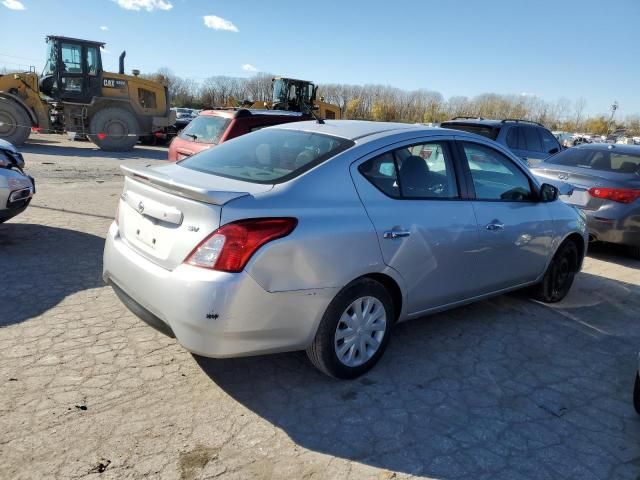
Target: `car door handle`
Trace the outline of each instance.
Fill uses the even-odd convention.
[[[410,236],[411,232],[407,230],[395,230],[385,231],[383,235],[383,238],[388,239],[392,239]]]
[[[486,225],[486,229],[490,231],[496,231],[503,230],[504,228],[504,224],[497,222],[493,222]]]

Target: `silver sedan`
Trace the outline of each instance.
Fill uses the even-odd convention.
[[[4,140],[0,139],[0,224],[14,217],[25,210],[29,204],[35,192],[35,186],[33,178],[29,177],[24,171],[24,160],[22,156],[12,144]]]
[[[354,378],[371,368],[382,355],[396,323],[524,287],[543,302],[556,302],[566,295],[582,263],[587,243],[585,216],[575,208],[559,201],[556,187],[539,184],[512,154],[492,141],[464,132],[402,124],[351,121],[300,122],[264,129],[236,139],[172,165],[138,168],[124,167],[125,182],[115,222],[111,225],[105,247],[103,276],[126,305],[144,321],[176,339],[193,353],[219,358],[305,349],[311,361],[322,371],[338,378]]]

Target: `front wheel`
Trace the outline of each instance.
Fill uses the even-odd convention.
[[[549,265],[541,283],[533,287],[533,296],[539,300],[548,303],[553,303],[561,301],[568,293],[573,283],[578,267],[578,250],[574,241],[570,240],[566,240],[559,248]]]
[[[395,318],[392,299],[384,286],[375,280],[364,278],[346,287],[332,301],[324,314],[312,343],[307,350],[308,357],[317,368],[328,375],[343,379],[350,379],[360,376],[372,368],[382,355],[386,347]]]
[[[31,122],[27,114],[22,107],[12,100],[8,100],[0,99],[0,138],[11,143],[15,146],[20,146],[27,140],[31,132]]]

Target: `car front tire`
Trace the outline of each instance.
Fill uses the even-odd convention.
[[[572,285],[578,269],[578,248],[573,240],[566,240],[558,249],[550,263],[541,282],[533,288],[533,297],[545,303],[555,303],[561,301],[568,293]]]
[[[375,365],[386,349],[395,317],[393,302],[389,293],[383,285],[373,279],[363,278],[352,283],[339,292],[329,305],[321,321],[313,341],[306,352],[311,362],[322,372],[333,377],[343,379],[353,379],[365,373]]]

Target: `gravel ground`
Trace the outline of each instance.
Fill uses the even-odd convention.
[[[30,173],[37,179],[38,194],[26,212],[0,227],[0,459],[0,478],[102,478],[233,479],[328,478],[377,479],[423,477],[443,479],[640,479],[640,418],[633,412],[631,397],[640,341],[640,264],[612,248],[593,248],[569,297],[553,308],[531,301],[519,292],[399,325],[383,359],[371,373],[353,382],[335,381],[315,372],[301,352],[223,361],[192,356],[170,339],[154,331],[129,313],[101,281],[102,248],[122,185],[119,164],[163,163],[167,149],[141,146],[131,153],[115,155],[95,150],[91,144],[67,141],[58,137],[35,136],[23,149]]]

